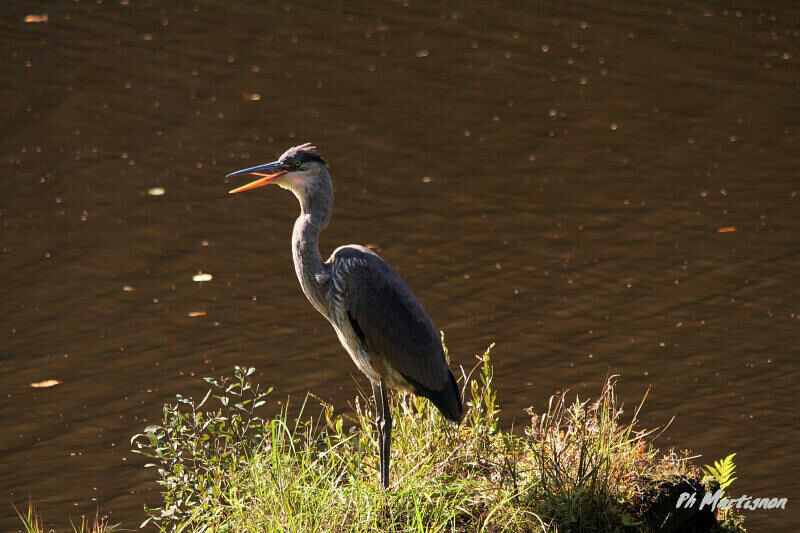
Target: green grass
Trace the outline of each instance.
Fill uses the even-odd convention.
[[[390,491],[384,491],[379,482],[376,434],[370,402],[362,396],[354,398],[352,415],[337,414],[331,406],[323,403],[321,414],[313,418],[303,413],[291,418],[286,407],[271,420],[258,417],[255,410],[266,402],[270,391],[262,392],[248,382],[253,370],[237,368],[233,380],[208,380],[213,388],[200,403],[180,396],[178,404],[165,406],[161,425],[151,426],[132,440],[136,451],[153,459],[164,499],[162,506],[148,510],[148,521],[164,531],[271,532],[424,532],[641,531],[646,502],[660,482],[701,475],[684,454],[660,452],[652,446],[653,431],[638,429],[638,416],[645,399],[627,415],[615,394],[615,377],[608,378],[596,400],[567,399],[567,394],[552,396],[544,411],[529,410],[530,422],[522,431],[501,432],[489,349],[469,375],[465,377],[466,417],[457,428],[451,427],[425,399],[396,394],[392,404],[394,422]],[[740,518],[728,531],[743,531]]]
[[[71,522],[71,530],[75,533],[111,533],[118,530],[118,525],[110,525],[105,517],[100,517],[98,512],[92,519],[82,516],[80,524],[78,525]],[[26,533],[48,533],[53,530],[46,529],[42,517],[36,512],[32,503],[29,503],[27,511],[24,515],[15,505],[14,509],[20,519],[23,528]]]

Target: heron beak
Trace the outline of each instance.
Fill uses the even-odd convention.
[[[289,170],[283,169],[283,164],[279,161],[243,169],[231,173],[225,176],[230,177],[246,174],[250,174],[260,176],[260,178],[247,184],[229,191],[229,195],[253,189],[267,185],[271,183],[278,177],[289,172]],[[279,172],[271,173],[264,173],[264,171],[276,170]]]

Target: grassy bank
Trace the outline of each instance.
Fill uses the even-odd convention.
[[[354,399],[354,416],[342,416],[323,403],[322,415],[289,417],[285,408],[276,418],[263,419],[255,413],[268,399],[269,391],[260,391],[248,382],[252,370],[237,369],[236,377],[227,381],[208,380],[213,389],[199,402],[178,396],[178,404],[165,406],[162,425],[152,426],[132,440],[137,450],[154,460],[165,500],[161,507],[148,510],[150,522],[167,531],[249,531],[420,532],[639,531],[659,529],[658,520],[647,513],[667,488],[703,477],[683,454],[660,452],[650,444],[655,431],[638,429],[638,416],[643,403],[625,413],[615,394],[615,378],[609,378],[595,401],[553,395],[544,411],[529,410],[530,420],[524,431],[501,432],[488,349],[466,381],[467,414],[459,428],[450,427],[426,400],[401,395],[393,402],[394,433],[391,468],[392,486],[386,493],[378,481],[378,453],[372,410],[363,396]],[[725,531],[741,531],[741,515],[726,514],[717,526]]]
[[[249,380],[255,370],[238,368],[231,379],[205,379],[212,387],[200,401],[178,395],[176,404],[164,405],[162,420],[131,440],[135,451],[150,458],[162,491],[162,504],[147,511],[144,529],[165,531],[266,532],[512,532],[647,531],[743,531],[742,515],[730,510],[676,515],[675,506],[679,492],[729,486],[734,476],[732,457],[710,469],[716,478],[703,476],[684,453],[658,451],[652,444],[656,430],[639,429],[638,417],[645,400],[625,412],[615,393],[615,377],[606,380],[596,400],[583,400],[567,393],[551,397],[544,410],[529,409],[528,425],[514,432],[501,431],[489,350],[465,379],[466,417],[458,428],[450,427],[426,400],[397,394],[392,405],[394,422],[390,491],[384,491],[379,484],[377,447],[372,408],[364,396],[355,397],[352,416],[337,414],[332,407],[309,396],[297,416],[289,416],[286,407],[274,418],[263,418],[257,413],[268,408],[270,390],[262,391]],[[44,532],[32,509],[20,517],[28,533]],[[89,533],[105,533],[115,530],[106,524],[86,524],[72,529]]]

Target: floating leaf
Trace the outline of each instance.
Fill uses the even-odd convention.
[[[25,16],[24,21],[26,23],[48,23],[48,14],[45,13],[40,15],[36,14],[30,14]]]
[[[205,311],[192,311],[188,313],[189,318],[190,317],[197,317],[204,316],[208,313]]]
[[[62,381],[53,379],[50,379],[39,382],[35,382],[30,384],[31,387],[36,388],[47,388],[55,386],[63,383]]]
[[[212,280],[213,276],[212,275],[207,273],[203,273],[202,271],[198,271],[198,273],[192,277],[193,281],[199,282],[203,282]]]

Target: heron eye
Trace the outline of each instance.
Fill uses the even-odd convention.
[[[302,162],[300,160],[296,160],[294,164],[294,166],[299,168],[301,166]]]

